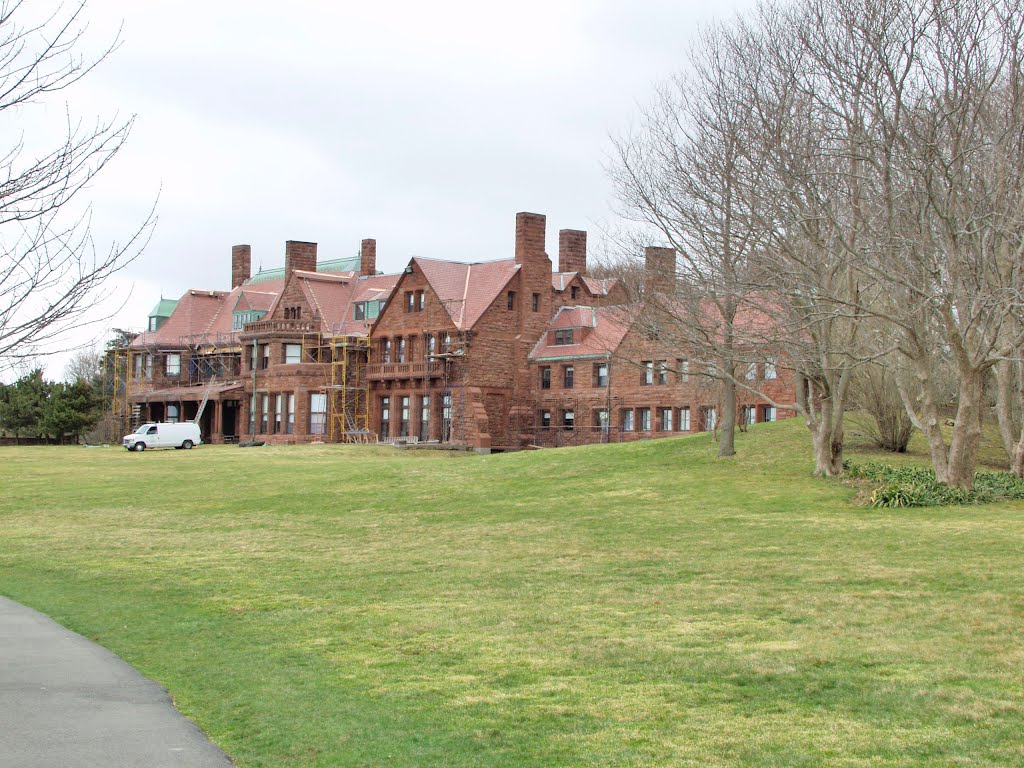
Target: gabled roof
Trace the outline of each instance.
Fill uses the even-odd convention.
[[[208,332],[214,320],[223,307],[229,294],[223,291],[205,291],[192,289],[186,292],[178,301],[170,316],[157,331],[140,333],[131,343],[131,348],[144,348],[151,345],[174,347],[182,346],[184,337],[199,336]]]
[[[619,281],[615,278],[597,279],[578,272],[553,272],[552,277],[552,287],[559,292],[565,291],[574,278],[578,277],[588,291],[594,296],[606,296]]]
[[[545,332],[532,350],[529,360],[536,361],[581,358],[603,357],[617,351],[633,322],[633,310],[625,305],[604,307],[562,307],[549,323]],[[586,328],[588,332],[574,335],[574,344],[554,344],[550,331],[567,328]]]
[[[472,263],[464,263],[415,257],[411,260],[418,266],[458,329],[465,330],[472,328],[512,278],[519,268],[513,259]]]
[[[332,326],[332,332],[338,335],[367,335],[375,319],[355,320],[352,305],[357,302],[388,300],[402,275],[396,274],[386,275],[360,276],[354,286],[348,302],[343,306],[339,322]]]

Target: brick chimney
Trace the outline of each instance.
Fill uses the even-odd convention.
[[[363,239],[361,243],[360,256],[360,275],[376,275],[376,239]]]
[[[645,247],[644,292],[669,294],[675,292],[676,282],[676,253],[675,249],[663,247]]]
[[[546,217],[541,214],[521,212],[516,214],[515,249],[515,263],[520,265],[535,264],[542,260],[548,260],[545,250],[546,238]]]
[[[585,275],[587,269],[586,248],[587,235],[586,231],[564,229],[559,231],[558,272],[577,272]]]
[[[317,244],[312,242],[294,241],[288,240],[286,244],[285,263],[285,279],[287,280],[295,270],[301,270],[315,272],[317,268]]]
[[[240,244],[232,247],[232,254],[231,265],[232,269],[231,284],[231,288],[233,289],[239,286],[251,277],[251,246],[247,244]]]

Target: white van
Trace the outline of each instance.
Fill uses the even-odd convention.
[[[123,437],[123,446],[130,451],[143,451],[148,448],[152,449],[161,448],[189,449],[202,443],[199,425],[191,421],[181,423],[146,423],[139,426],[137,431]]]

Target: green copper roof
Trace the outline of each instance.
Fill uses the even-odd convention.
[[[325,261],[317,263],[317,272],[328,273],[334,273],[354,271],[359,271],[361,265],[360,256],[356,256]],[[281,268],[262,270],[253,275],[246,283],[248,284],[280,279],[284,278],[285,268]]]
[[[161,298],[160,300],[153,310],[149,313],[149,317],[169,318],[177,306],[178,300],[167,299]]]

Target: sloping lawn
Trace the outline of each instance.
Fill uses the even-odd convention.
[[[811,478],[806,430],[796,422],[758,426],[739,440],[740,457],[718,461],[708,436],[484,457],[336,445],[250,449],[214,446],[138,455],[115,449],[53,448],[0,449],[0,591],[100,642],[170,689],[176,703],[242,766],[996,766],[1024,765],[1024,504],[884,511],[854,507],[853,489]]]

